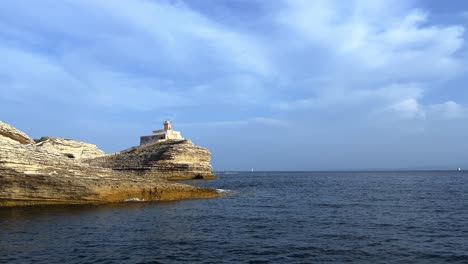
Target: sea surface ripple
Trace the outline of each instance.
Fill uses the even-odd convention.
[[[189,200],[174,202],[137,202],[102,205],[49,206],[0,208],[0,263],[287,263],[468,263],[468,172],[426,171],[422,172],[261,172],[219,173],[219,178],[213,181],[190,181],[190,183],[225,190],[226,195],[216,199]]]

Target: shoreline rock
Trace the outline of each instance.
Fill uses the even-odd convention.
[[[137,199],[147,201],[161,201],[194,198],[210,198],[220,196],[216,190],[208,188],[201,188],[168,180],[191,179],[197,178],[212,179],[216,177],[211,168],[210,162],[211,154],[208,150],[195,145],[188,140],[167,141],[162,143],[143,145],[112,154],[106,154],[94,145],[69,139],[45,137],[35,141],[24,133],[7,124],[0,121],[0,206],[10,206],[44,204],[70,204],[116,202],[121,202],[130,199]]]
[[[211,158],[211,153],[206,149],[195,145],[189,140],[184,139],[182,140],[170,140],[142,145],[135,147],[116,153],[84,160],[83,162],[96,166],[113,169],[119,171],[138,171],[150,177],[172,180],[207,179],[212,179],[216,178],[209,163]]]

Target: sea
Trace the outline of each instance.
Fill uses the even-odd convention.
[[[94,205],[66,205],[0,208],[0,263],[229,263],[468,263],[468,173],[455,171],[356,171],[352,172],[219,172],[216,180],[209,181],[195,180],[187,183],[219,189],[225,196],[213,199],[198,199],[169,202],[134,202]]]

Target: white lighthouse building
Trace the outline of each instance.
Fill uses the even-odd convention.
[[[152,131],[152,135],[145,136],[141,136],[140,139],[140,145],[149,144],[149,143],[158,142],[169,140],[182,140],[184,139],[179,131],[176,131],[172,130],[172,126],[171,121],[167,120],[164,123],[164,128],[162,129]]]

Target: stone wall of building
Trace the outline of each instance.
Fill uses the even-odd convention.
[[[182,137],[180,132],[179,131],[169,130],[167,131],[166,132],[166,139],[170,139],[183,140],[184,138]]]
[[[159,135],[141,136],[140,139],[140,145],[143,145],[148,144],[152,142],[155,142],[159,140],[163,140],[165,137],[165,135],[163,134],[159,134]]]
[[[155,130],[157,131],[153,131],[153,135],[145,136],[141,136],[140,139],[140,145],[143,145],[155,142],[158,142],[166,140],[182,140],[184,139],[179,131],[170,130],[164,131],[166,130]]]

